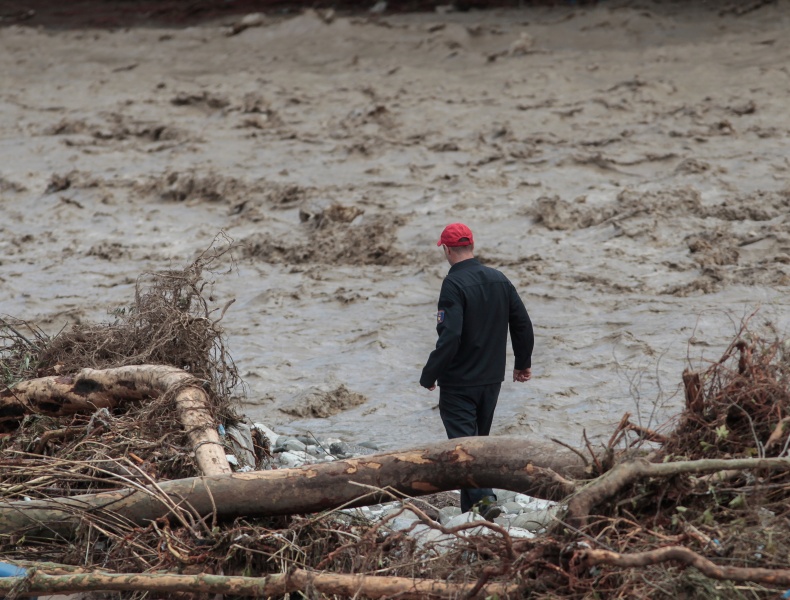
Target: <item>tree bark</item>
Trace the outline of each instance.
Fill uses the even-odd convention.
[[[587,566],[602,564],[608,564],[621,567],[643,567],[669,561],[679,562],[696,568],[704,575],[712,579],[734,581],[762,583],[768,585],[778,585],[785,586],[790,585],[790,569],[774,569],[722,566],[718,565],[687,548],[679,546],[673,546],[648,551],[630,554],[622,554],[605,550],[585,550],[581,552],[579,557],[582,563]]]
[[[288,573],[257,577],[206,575],[136,574],[115,574],[89,573],[52,576],[35,571],[23,584],[26,595],[39,594],[60,594],[96,591],[146,591],[160,594],[184,592],[263,597],[280,596],[287,593],[312,589],[322,594],[350,597],[385,598],[395,597],[402,599],[455,598],[464,597],[474,588],[474,583],[452,583],[427,579],[323,573],[312,572],[296,568]],[[473,597],[509,597],[519,589],[517,584],[490,583],[483,586]],[[0,592],[7,593],[24,578],[0,578]]]
[[[105,408],[111,409],[126,403],[148,399],[169,392],[174,394],[180,422],[186,430],[195,453],[196,461],[203,475],[215,475],[232,472],[217,432],[217,425],[209,409],[209,399],[200,382],[182,369],[161,365],[138,365],[101,370],[84,369],[75,376],[55,376],[26,381],[0,391],[0,430],[17,424],[26,414],[42,414],[52,416],[63,416]]]
[[[90,573],[53,576],[35,572],[23,583],[26,594],[59,594],[95,591],[145,591],[157,593],[174,593],[183,592],[266,597],[277,596],[310,588],[322,594],[372,598],[395,597],[403,599],[450,598],[464,597],[474,588],[474,583],[452,583],[427,579],[323,573],[312,572],[296,568],[288,573],[257,577],[202,575],[140,574],[114,574]],[[519,590],[516,584],[490,583],[484,586],[472,597],[509,596]],[[0,582],[0,592],[7,593],[24,578],[2,578]]]
[[[579,456],[569,451],[534,443],[519,437],[464,437],[442,442],[420,449],[398,451],[294,468],[210,476],[160,482],[157,488],[128,489],[49,500],[0,502],[0,533],[25,531],[29,534],[69,536],[80,521],[91,518],[100,521],[104,527],[121,527],[126,531],[130,525],[142,526],[171,512],[170,507],[176,505],[201,517],[214,513],[220,519],[309,513],[345,506],[369,505],[393,499],[384,490],[413,497],[464,487],[494,487],[513,490],[548,499],[561,500],[575,490],[574,484],[565,478],[583,477],[583,463]]]

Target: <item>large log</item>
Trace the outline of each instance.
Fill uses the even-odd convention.
[[[0,533],[25,531],[29,535],[59,536],[68,537],[83,518],[91,518],[102,522],[104,527],[144,525],[171,512],[171,506],[177,504],[201,517],[214,513],[220,519],[311,513],[339,507],[369,505],[392,499],[383,489],[410,496],[418,496],[465,487],[494,487],[522,492],[538,497],[559,500],[574,492],[575,486],[567,478],[583,477],[584,463],[577,454],[561,448],[533,442],[518,436],[461,438],[442,442],[418,449],[396,451],[290,469],[227,474],[161,482],[156,489],[122,490],[50,500],[0,502]]]
[[[469,598],[475,587],[475,583],[456,583],[426,579],[348,574],[320,573],[299,569],[294,569],[286,573],[255,577],[208,575],[83,573],[57,576],[36,572],[25,583],[26,594],[63,594],[96,591],[148,591],[162,596],[179,593],[266,597],[278,596],[299,591],[312,590],[323,595],[341,595],[345,597],[386,598],[396,597],[402,600],[422,600],[442,598]],[[516,596],[519,584],[489,583],[484,585],[471,597],[478,598],[498,597],[505,598]],[[8,594],[21,578],[0,578],[0,593]]]
[[[217,427],[209,407],[209,399],[200,381],[181,369],[162,365],[136,365],[102,370],[84,369],[74,376],[53,376],[18,383],[13,387],[0,390],[0,430],[18,423],[25,414],[42,414],[52,416],[63,416],[105,408],[111,409],[126,403],[148,399],[168,393],[174,394],[180,422],[187,432],[199,467],[204,475],[215,475],[232,472],[217,432]]]

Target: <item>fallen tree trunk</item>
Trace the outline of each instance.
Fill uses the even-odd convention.
[[[311,589],[321,594],[355,597],[382,598],[396,597],[401,599],[452,598],[466,597],[476,584],[451,583],[427,579],[323,573],[295,569],[287,573],[257,578],[253,577],[208,575],[137,574],[121,574],[87,573],[53,576],[34,571],[25,582],[22,577],[0,578],[0,593],[6,594],[17,584],[21,584],[25,594],[59,594],[95,591],[144,591],[158,593],[203,593],[242,596],[271,597]],[[508,597],[518,590],[517,584],[487,583],[473,597]]]
[[[19,422],[25,414],[42,414],[52,416],[63,416],[105,408],[111,409],[126,403],[143,400],[169,393],[174,394],[180,422],[187,432],[199,468],[204,475],[216,475],[231,472],[211,411],[208,396],[202,386],[202,382],[181,369],[162,365],[138,365],[101,370],[84,369],[74,376],[55,376],[26,381],[0,391],[0,428]]]
[[[464,487],[493,487],[518,491],[538,497],[561,500],[575,490],[575,485],[566,479],[583,476],[583,463],[579,456],[569,451],[534,443],[519,437],[463,437],[442,442],[420,449],[397,451],[288,469],[227,474],[161,482],[154,488],[127,489],[49,500],[0,502],[0,533],[21,532],[39,535],[69,537],[83,518],[91,518],[106,527],[127,529],[130,525],[143,526],[176,510],[187,510],[199,518],[214,513],[218,519],[309,513],[345,506],[369,505],[393,499],[383,489],[413,497]]]
[[[672,546],[648,551],[629,554],[622,554],[605,550],[585,550],[580,553],[579,560],[586,566],[592,566],[602,564],[631,568],[644,567],[670,561],[677,562],[694,567],[710,579],[761,583],[768,585],[778,585],[785,586],[790,585],[790,569],[776,569],[722,566],[716,564],[704,557],[687,548],[679,546]]]

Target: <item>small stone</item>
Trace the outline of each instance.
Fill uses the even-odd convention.
[[[375,506],[369,507],[371,515],[371,518],[377,520],[381,519],[382,516],[384,511],[380,508],[380,504],[379,506]]]
[[[461,514],[461,508],[456,506],[447,506],[442,508],[438,510],[439,516],[439,520],[442,525],[447,525],[448,521],[453,518]]]
[[[337,521],[346,525],[353,525],[354,520],[356,517],[342,511],[334,513],[334,519]]]
[[[541,510],[527,511],[515,517],[511,522],[511,526],[516,527],[523,528],[533,532],[536,532],[546,528],[551,521],[556,510],[547,509]]]
[[[441,534],[442,533],[426,524],[422,523],[415,525],[411,532],[412,537],[420,542],[426,541],[430,538],[436,537],[431,534],[433,533],[437,533]]]
[[[426,558],[436,557],[444,555],[453,548],[457,541],[456,535],[446,534],[434,530],[431,534],[426,534],[424,543],[417,542],[423,548]]]
[[[311,444],[306,446],[305,451],[308,454],[314,456],[320,456],[324,454],[323,450],[316,445],[315,444]]]
[[[402,516],[398,516],[388,521],[386,525],[391,529],[395,531],[403,531],[408,529],[415,525],[418,522],[416,520],[408,518]]]
[[[469,512],[463,513],[450,519],[445,525],[446,528],[450,529],[458,526],[477,521],[484,521],[483,517],[477,513],[470,510]],[[488,529],[481,526],[459,532],[459,535],[465,536],[474,535],[483,535]]]
[[[293,438],[289,438],[282,446],[288,451],[293,452],[305,452],[306,448],[305,444],[297,439]]]
[[[253,427],[263,433],[269,441],[270,445],[274,446],[276,442],[279,435],[272,430],[264,424],[260,423],[254,423]]]
[[[508,501],[500,504],[501,508],[508,514],[516,515],[521,514],[524,510],[524,506],[518,502],[512,501]]]
[[[531,539],[537,536],[536,534],[526,529],[512,526],[508,528],[508,532],[511,538]]]
[[[348,457],[352,456],[373,454],[376,451],[364,446],[351,444],[344,442],[330,443],[329,451],[334,455]]]
[[[549,508],[556,505],[556,502],[541,499],[522,494],[518,494],[512,499],[515,501],[524,506],[525,508],[533,510],[541,510]]]
[[[446,553],[452,546],[455,541],[455,536],[445,534],[438,530],[424,523],[421,523],[414,526],[409,533],[410,537],[415,540],[418,546],[424,550],[429,550],[432,554],[437,556]]]
[[[383,516],[388,516],[392,514],[400,512],[398,515],[398,517],[410,520],[410,521],[419,520],[420,518],[417,514],[412,511],[408,509],[403,510],[401,507],[397,506],[384,511]]]
[[[494,493],[497,498],[497,503],[503,504],[514,499],[519,493],[508,490],[494,489]]]
[[[345,509],[341,511],[351,516],[356,518],[365,520],[370,521],[376,520],[377,516],[376,512],[370,507],[364,506],[350,509]]]
[[[289,452],[283,452],[278,455],[278,459],[280,463],[284,466],[289,467],[295,467],[299,466],[305,462],[297,455],[293,453]]]
[[[358,444],[359,446],[367,448],[378,451],[380,449],[379,445],[374,442],[370,441],[363,441]]]

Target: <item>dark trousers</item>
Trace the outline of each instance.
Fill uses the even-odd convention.
[[[490,431],[501,385],[500,383],[480,386],[456,387],[441,386],[439,402],[440,415],[449,439],[473,436],[488,436]],[[495,497],[492,489],[488,488],[461,489],[461,510],[466,513],[478,502],[486,497]]]

